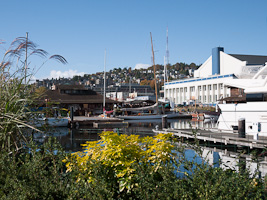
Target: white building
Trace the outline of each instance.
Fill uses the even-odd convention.
[[[231,96],[231,92],[229,88],[225,84],[231,79],[250,79],[264,66],[267,61],[267,56],[248,55],[228,54],[224,53],[224,49],[221,47],[217,47],[212,50],[212,55],[201,65],[199,69],[194,71],[194,78],[174,81],[165,83],[164,88],[164,97],[168,99],[176,104],[183,104],[195,101],[204,104],[214,105],[219,99]]]

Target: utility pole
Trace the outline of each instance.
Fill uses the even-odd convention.
[[[26,37],[25,50],[25,86],[26,84],[27,70],[27,50],[28,36],[28,32],[26,32]]]

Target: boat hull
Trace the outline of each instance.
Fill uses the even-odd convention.
[[[46,118],[46,119],[45,121],[48,126],[60,127],[64,127],[68,126],[68,122],[69,122],[68,118]]]
[[[38,119],[36,123],[35,124],[36,127],[46,126],[59,127],[67,127],[69,122],[69,119],[67,118],[55,118],[51,117],[53,118],[46,118]]]
[[[178,118],[191,118],[191,115],[176,113],[170,113],[172,114],[158,115],[151,115],[153,114],[147,115],[130,115],[126,116],[128,115],[122,116],[115,116],[118,118],[126,120],[133,120],[150,119],[163,119],[161,118],[165,116],[169,119]]]
[[[221,110],[221,115],[219,116],[218,123],[218,129],[221,130],[226,130],[233,131],[234,127],[238,127],[238,122],[241,118],[245,119],[245,126],[246,134],[254,135],[257,134],[264,136],[267,136],[267,102],[246,102],[248,103],[230,104],[218,104],[218,105]]]

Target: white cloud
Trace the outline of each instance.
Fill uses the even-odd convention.
[[[148,64],[145,64],[139,63],[135,65],[134,69],[146,69],[152,65]]]
[[[58,77],[64,78],[62,77],[67,78],[71,78],[76,75],[78,75],[82,76],[86,73],[82,72],[77,72],[77,70],[71,70],[70,68],[70,70],[62,72],[63,71],[60,71],[52,70],[50,73],[49,79],[54,78],[60,78]]]

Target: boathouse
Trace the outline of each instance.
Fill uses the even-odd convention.
[[[88,114],[95,115],[102,114],[103,112],[103,96],[94,91],[90,89],[85,88],[84,85],[54,85],[51,90],[47,90],[43,96],[42,95],[41,101],[43,104],[43,106],[47,106],[47,103],[58,106],[61,108],[65,108],[69,110],[72,106],[74,109],[74,115],[77,116],[88,116]],[[105,109],[108,110],[113,110],[113,106],[116,101],[106,98],[105,101],[106,104]]]
[[[223,47],[217,47],[212,49],[212,55],[201,65],[199,69],[194,71],[194,78],[173,81],[165,83],[164,88],[164,93],[165,97],[176,104],[187,104],[191,102],[195,102],[204,104],[209,105],[214,105],[218,100],[230,97],[236,96],[236,92],[232,91],[239,87],[234,88],[228,87],[228,83],[235,79],[245,79],[243,80],[252,79],[266,64],[267,60],[267,56],[255,55],[249,55],[229,54],[225,53]]]

